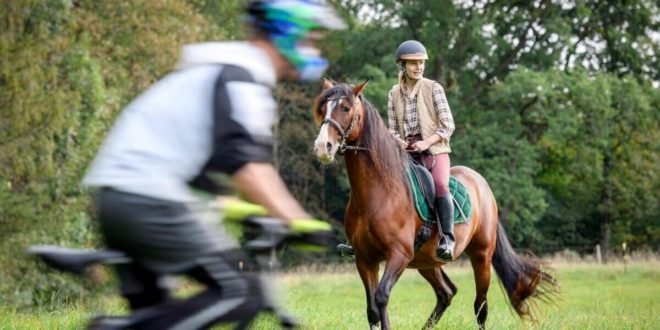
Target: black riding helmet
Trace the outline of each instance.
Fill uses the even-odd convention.
[[[427,52],[425,46],[421,43],[415,40],[409,40],[400,44],[397,50],[396,55],[396,62],[399,63],[404,60],[427,60],[428,58]]]

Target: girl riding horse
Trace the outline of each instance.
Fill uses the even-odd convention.
[[[436,305],[424,327],[429,329],[438,321],[458,290],[441,267],[443,263],[435,253],[439,235],[436,227],[430,239],[418,251],[414,249],[415,232],[423,223],[416,210],[406,174],[408,167],[408,155],[388,131],[376,110],[361,94],[368,82],[353,87],[343,84],[334,85],[325,80],[323,92],[317,97],[314,108],[314,118],[320,128],[314,147],[318,159],[325,163],[333,162],[338,152],[344,156],[351,188],[344,221],[347,236],[356,253],[355,262],[366,291],[368,323],[373,327],[380,325],[383,329],[390,329],[387,307],[391,290],[406,268],[415,268],[431,284],[437,299]],[[503,227],[499,222],[496,202],[488,183],[479,173],[465,166],[453,166],[450,173],[467,189],[472,207],[472,214],[469,223],[455,225],[455,258],[465,252],[469,257],[475,274],[476,290],[474,309],[479,327],[484,329],[488,311],[487,298],[492,265],[506,290],[511,305],[520,317],[531,317],[530,298],[542,298],[556,292],[557,281],[544,270],[538,260],[517,255],[509,243]],[[380,264],[385,261],[385,269],[380,281],[378,277]]]

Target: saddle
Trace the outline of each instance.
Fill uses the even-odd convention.
[[[409,156],[409,165],[407,171],[407,175],[413,197],[413,202],[417,212],[423,223],[418,229],[415,236],[415,252],[430,238],[432,232],[431,228],[436,224],[436,211],[434,208],[435,192],[435,188],[432,175],[424,166]],[[456,224],[469,222],[471,215],[471,204],[469,194],[461,182],[451,175],[449,183],[450,191],[455,208],[454,217],[454,223]]]
[[[436,219],[434,206],[435,192],[435,188],[432,175],[426,167],[416,161],[411,157],[409,157],[409,165],[407,171],[407,175],[411,188],[416,210],[425,223],[435,223]],[[450,193],[455,207],[454,223],[458,224],[470,222],[471,214],[471,205],[469,193],[462,183],[453,176],[451,176],[449,182]]]
[[[433,178],[427,168],[409,156],[409,165],[408,178],[413,188],[413,192],[416,208],[425,222],[431,220],[435,219],[434,198],[435,200],[435,188]],[[426,204],[426,208],[422,205],[417,204]]]

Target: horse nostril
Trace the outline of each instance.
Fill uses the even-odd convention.
[[[326,147],[328,151],[329,152],[332,148],[332,144],[329,142],[326,143]]]

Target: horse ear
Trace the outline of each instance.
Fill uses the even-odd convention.
[[[368,79],[354,87],[353,88],[353,92],[355,96],[359,96],[367,85],[370,79]]]
[[[323,90],[326,90],[333,87],[334,86],[330,80],[323,78],[324,83],[323,86]]]

